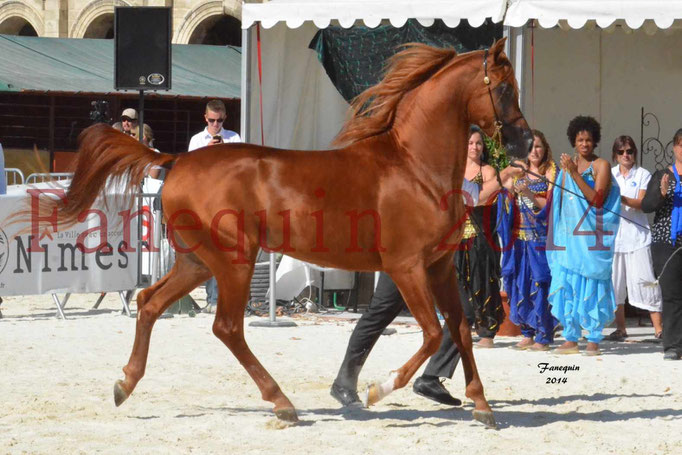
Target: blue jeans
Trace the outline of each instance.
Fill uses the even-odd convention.
[[[208,304],[217,304],[218,295],[218,291],[217,282],[214,276],[205,282],[206,292],[207,295],[206,300]]]

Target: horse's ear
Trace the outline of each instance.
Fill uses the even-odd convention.
[[[493,57],[493,61],[497,62],[499,59],[500,54],[504,51],[505,44],[507,39],[508,38],[504,37],[499,40],[495,42],[489,51],[490,53]]]

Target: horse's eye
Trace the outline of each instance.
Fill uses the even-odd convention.
[[[498,92],[500,97],[503,98],[501,97],[511,96],[513,93],[513,88],[511,84],[505,83],[501,83],[498,87]]]

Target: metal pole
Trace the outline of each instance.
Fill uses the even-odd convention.
[[[138,120],[139,142],[143,144],[143,139],[144,133],[143,135],[144,117],[144,90],[139,90],[139,99]]]
[[[319,293],[320,291],[319,300],[319,304],[320,308],[324,308],[325,306],[324,298],[325,278],[325,272],[321,270],[320,275],[321,275]]]
[[[271,323],[276,323],[276,298],[275,294],[276,282],[276,257],[274,252],[271,252],[269,256],[269,281],[270,291],[269,300],[269,314]]]
[[[639,152],[640,150],[639,156],[640,154],[640,166],[644,165],[643,164],[644,144],[643,132],[644,128],[644,108],[642,105],[641,109],[640,124],[640,147]]]
[[[243,39],[246,38],[242,43],[242,81],[241,120],[242,136],[246,142],[250,142],[249,125],[249,98],[244,98],[249,96],[248,86],[250,73],[250,61],[249,57],[250,49],[250,29],[242,32]],[[265,321],[261,320],[252,321],[249,326],[275,327],[285,327],[296,326],[295,322],[288,320],[276,320],[276,252],[271,252],[269,258],[269,320]],[[263,138],[262,110],[261,113],[261,145],[265,146]],[[260,94],[262,98],[262,86]]]
[[[137,287],[142,287],[142,221],[139,214],[138,216],[137,231],[138,236],[137,241]],[[144,97],[144,90],[139,90],[138,122],[138,139],[141,144],[144,144]],[[136,199],[136,205],[134,209],[140,210],[143,205],[142,194],[143,190],[140,184],[140,194]]]
[[[276,293],[275,289],[276,281],[276,253],[271,251],[269,258],[269,284],[270,288],[269,303],[269,317],[266,321],[261,318],[249,323],[250,326],[259,327],[290,327],[297,326],[297,324],[290,320],[285,320],[281,318],[277,321],[276,316]]]
[[[161,222],[162,216],[162,210],[160,202],[160,192],[157,196],[159,203],[159,210],[155,211],[152,206],[153,219],[153,229],[151,238],[153,246],[151,254],[152,260],[151,269],[152,271],[151,284],[157,283],[161,276],[160,260],[161,252],[161,248],[162,226]],[[157,198],[152,198],[152,205],[156,202]]]
[[[142,214],[138,213],[137,220],[137,239],[136,243],[137,257],[137,282],[136,287],[143,287],[142,270],[142,251],[143,247],[142,242]],[[133,210],[140,211],[142,206],[142,197],[140,192],[135,198],[135,205],[133,206]]]
[[[250,84],[251,72],[251,28],[242,30],[241,81],[240,121],[240,135],[243,141],[247,143],[251,143],[250,124],[251,82]]]

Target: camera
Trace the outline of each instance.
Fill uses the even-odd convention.
[[[91,102],[91,110],[89,114],[89,117],[93,124],[98,123],[110,123],[111,119],[109,115],[109,102],[104,100],[97,100]]]
[[[218,140],[221,144],[223,141],[223,137],[219,134],[212,136],[213,141],[214,140]]]

